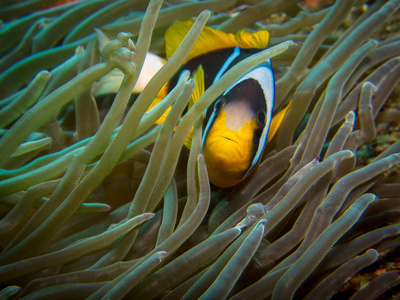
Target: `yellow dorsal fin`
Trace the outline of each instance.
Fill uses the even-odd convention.
[[[292,102],[290,100],[290,103],[283,109],[272,118],[269,130],[268,137],[267,136],[268,141],[271,141],[274,136],[279,128],[287,111],[290,107]]]
[[[188,109],[190,109],[193,104],[197,101],[204,92],[204,71],[201,65],[199,65],[199,66],[193,75],[193,77],[196,81],[196,85],[190,100],[189,99]],[[189,149],[191,149],[192,138],[193,134],[193,127],[192,127],[184,143],[185,146]]]
[[[267,30],[262,30],[252,33],[247,30],[248,29],[243,29],[236,34],[235,37],[239,47],[244,48],[253,48],[262,49],[267,48],[269,39],[269,34]]]
[[[237,45],[233,34],[220,31],[213,29],[209,27],[204,27],[204,28],[198,39],[185,61],[186,62],[193,58],[210,52],[216,50],[236,47]],[[176,50],[191,27],[195,23],[191,20],[188,20],[175,23],[170,26],[166,32],[165,36],[166,50],[166,55],[169,59]]]
[[[232,48],[238,46],[242,48],[255,48],[262,49],[267,47],[269,38],[269,34],[267,30],[261,30],[254,33],[251,33],[246,29],[240,31],[236,34],[228,33],[215,29],[206,26],[203,30],[194,46],[185,61],[185,63],[189,60],[198,56],[217,50]],[[176,50],[195,21],[191,20],[188,20],[186,21],[182,21],[172,24],[167,30],[165,35],[166,53],[167,58],[170,58]]]

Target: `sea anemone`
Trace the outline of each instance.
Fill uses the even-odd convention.
[[[163,1],[90,1],[27,0],[1,2],[0,58],[0,204],[1,212],[0,297],[12,299],[161,299],[321,299],[340,298],[365,299],[388,298],[399,292],[400,275],[395,255],[400,242],[399,184],[400,144],[397,131],[400,118],[397,86],[400,76],[400,43],[396,22],[400,0],[374,1],[339,0],[331,2],[314,0],[311,8],[297,0]],[[223,189],[210,185],[201,146],[203,112],[215,99],[244,73],[271,57],[276,79],[275,113],[291,103],[277,134],[267,146],[261,164],[246,180],[234,187]],[[252,30],[267,29],[270,33],[270,47],[250,56],[233,67],[211,86],[190,109],[185,109],[196,84],[188,71],[182,73],[177,84],[159,104],[149,109],[162,88],[178,72],[205,25],[233,33],[244,28]],[[164,57],[164,33],[173,22],[192,18],[196,21],[176,51],[139,94],[132,94],[149,51]],[[125,76],[117,93],[95,98],[93,86],[117,67]],[[183,146],[193,127],[191,151]],[[349,279],[369,271],[373,275],[357,281]],[[160,126],[156,122],[172,104],[169,114]],[[391,266],[381,265],[390,253],[394,257]],[[108,42],[100,48],[100,37],[107,37]],[[372,272],[374,266],[385,270]]]

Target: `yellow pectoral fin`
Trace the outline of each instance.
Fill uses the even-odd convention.
[[[202,65],[199,65],[199,66],[193,75],[194,80],[195,78],[196,84],[196,85],[188,105],[189,110],[193,104],[196,103],[201,96],[204,92],[205,88],[204,77],[204,71]]]
[[[159,125],[165,122],[165,120],[170,111],[172,107],[173,106],[171,106],[166,109],[166,110],[162,115],[155,123],[155,124]],[[156,97],[150,105],[148,109],[147,108],[147,112],[149,112],[155,108],[163,99],[165,97]]]
[[[157,98],[162,98],[162,99],[166,97],[168,93],[169,85],[168,81],[161,89],[158,93],[157,96]]]
[[[189,99],[188,109],[190,109],[193,104],[198,101],[198,100],[204,92],[205,87],[204,84],[204,71],[201,65],[199,65],[193,76],[196,82],[196,85],[190,100]],[[186,147],[186,148],[191,149],[192,138],[193,134],[193,127],[192,127],[184,143]]]
[[[147,110],[147,112],[150,112],[152,110],[167,96],[168,92],[168,83],[166,83],[159,92],[156,97],[152,102]],[[164,123],[165,120],[171,108],[170,106],[163,114],[163,115],[154,123],[158,125]]]
[[[274,136],[279,128],[287,111],[290,107],[292,102],[290,102],[287,106],[278,113],[272,118],[269,130],[268,137],[267,136],[268,141],[271,141]]]
[[[166,111],[163,114],[155,123],[155,124],[160,125],[158,124],[162,124],[166,121],[165,120],[169,113],[172,107],[171,105],[170,107],[168,107]]]
[[[196,80],[196,86],[190,100],[189,99],[188,109],[190,109],[193,104],[197,101],[204,92],[204,71],[201,65],[200,65],[192,77]],[[167,91],[167,85],[165,85],[151,104],[147,111],[154,109],[156,105],[160,103],[166,95]],[[166,118],[171,110],[171,105],[155,123],[158,125],[164,123]],[[184,143],[184,144],[189,150],[191,147],[193,131],[193,127],[192,127]]]
[[[194,128],[193,126],[190,130],[190,131],[186,139],[185,140],[184,144],[186,148],[190,150],[191,148],[192,140],[193,136],[193,132]]]
[[[267,30],[262,30],[252,33],[245,29],[240,31],[235,35],[231,33],[228,33],[215,29],[206,26],[203,30],[194,46],[185,61],[185,63],[191,59],[213,51],[237,47],[246,48],[253,48],[262,49],[267,47],[269,38],[269,34]],[[179,46],[194,22],[193,20],[189,20],[185,21],[182,21],[172,24],[167,30],[165,34],[166,52],[167,59],[168,57],[169,59]]]

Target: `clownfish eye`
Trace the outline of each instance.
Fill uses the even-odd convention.
[[[259,111],[256,115],[256,120],[257,124],[260,128],[265,126],[265,113],[263,111]]]

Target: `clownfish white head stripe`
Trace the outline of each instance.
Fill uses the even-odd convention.
[[[239,47],[235,47],[232,54],[230,55],[224,63],[221,68],[216,75],[213,81],[214,84],[224,73],[225,73],[232,63],[241,53],[241,51]]]

